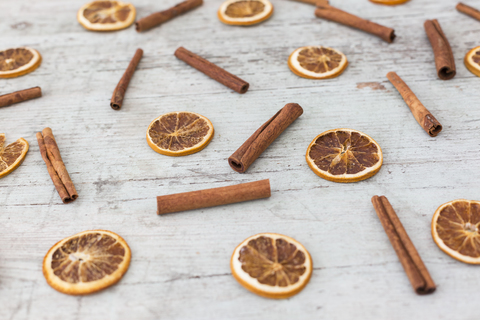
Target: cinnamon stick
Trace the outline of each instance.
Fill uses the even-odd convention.
[[[381,223],[408,277],[413,288],[417,294],[425,294],[434,293],[436,286],[416,249],[391,205],[385,196],[373,196],[372,201],[373,205]]]
[[[460,2],[460,3],[457,4],[456,8],[458,11],[470,16],[471,17],[475,19],[480,21],[480,11],[474,8]]]
[[[334,7],[329,4],[328,0],[318,0],[317,3],[317,9],[315,10],[315,14],[317,17],[332,21],[367,32],[379,37],[388,43],[392,43],[395,37],[394,29],[389,28],[367,20],[361,18],[354,15],[341,10]]]
[[[269,179],[229,186],[175,194],[160,196],[157,197],[157,215],[163,214],[210,207],[259,199],[263,198],[267,198],[271,196],[270,181],[269,183]]]
[[[187,0],[180,3],[171,8],[164,11],[154,13],[146,17],[139,20],[135,23],[137,32],[141,32],[152,28],[170,20],[180,15],[198,7],[203,4],[203,0]]]
[[[41,88],[37,86],[38,87],[35,87],[18,91],[12,93],[6,94],[0,96],[0,107],[3,107],[11,105],[17,103],[40,97],[42,96]]]
[[[432,47],[434,53],[437,72],[439,78],[443,80],[448,80],[453,78],[456,74],[456,68],[452,50],[448,41],[438,21],[436,19],[432,20],[428,20],[424,23],[424,27]]]
[[[390,81],[395,87],[402,96],[404,100],[410,109],[416,120],[428,134],[432,137],[437,136],[442,130],[442,125],[438,121],[425,107],[407,85],[395,72],[388,72],[387,77]]]
[[[292,0],[295,1],[300,2],[308,4],[315,5],[316,7],[318,0]]]
[[[124,97],[130,81],[137,66],[139,62],[143,55],[143,50],[139,48],[136,51],[121,79],[117,85],[113,93],[110,104],[111,108],[115,110],[119,110],[122,106]]]
[[[246,92],[249,87],[249,83],[243,80],[232,74],[203,58],[197,55],[182,47],[179,47],[174,54],[177,58],[185,62],[191,66],[202,72],[211,78],[215,80],[237,92],[242,94]]]
[[[295,103],[288,103],[270,119],[265,123],[236,151],[227,159],[232,169],[240,173],[244,173],[249,167],[272,142],[292,123],[304,112],[301,106]]]
[[[72,202],[78,198],[78,194],[62,160],[56,141],[50,128],[45,128],[42,132],[38,132],[36,135],[42,157],[47,167],[50,176],[59,195],[64,203]]]

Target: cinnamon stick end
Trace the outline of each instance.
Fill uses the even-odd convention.
[[[177,48],[174,54],[177,58],[179,58],[179,54],[182,52],[185,52],[186,50],[186,49],[182,47],[178,47],[180,48]]]
[[[71,202],[75,201],[78,197],[78,195],[73,195],[69,197],[62,198],[62,202],[65,204],[71,203]]]
[[[141,25],[137,22],[135,22],[135,28],[137,32],[139,32],[144,31],[141,29]]]
[[[112,102],[111,101],[110,105],[112,109],[116,110],[120,110],[121,108],[121,104]]]
[[[430,287],[420,287],[415,289],[415,292],[419,295],[424,295],[433,293],[436,289],[436,287],[434,286]]]
[[[442,80],[449,80],[456,76],[456,70],[446,66],[444,67],[439,69],[438,73],[438,77]]]
[[[424,120],[423,127],[428,134],[432,137],[436,137],[442,130],[443,128],[442,126],[434,116],[430,114],[427,114],[424,118]]]
[[[388,44],[389,43],[392,43],[396,37],[395,33],[396,32],[392,29],[387,39]]]
[[[232,169],[237,172],[241,173],[245,173],[246,169],[244,165],[241,161],[238,161],[238,160],[231,157],[229,159],[228,157],[228,162]]]
[[[242,94],[246,93],[247,92],[249,88],[249,84],[247,83],[243,85],[238,92]]]

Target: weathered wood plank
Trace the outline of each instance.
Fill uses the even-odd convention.
[[[5,132],[10,142],[21,136],[28,140],[31,148],[22,166],[0,181],[0,319],[133,319],[257,319],[349,319],[357,317],[372,319],[441,318],[470,319],[479,313],[470,304],[478,295],[479,269],[455,261],[441,252],[430,238],[430,220],[437,206],[457,198],[478,199],[480,171],[478,79],[463,66],[464,54],[479,43],[480,23],[455,11],[456,0],[413,0],[399,7],[382,7],[363,0],[340,0],[335,6],[396,29],[397,39],[390,45],[370,35],[314,17],[312,5],[276,0],[274,17],[257,27],[237,28],[221,24],[215,15],[221,0],[208,0],[202,7],[141,35],[130,29],[106,34],[87,32],[75,21],[76,12],[84,0],[17,1],[0,2],[2,48],[27,45],[39,49],[44,59],[40,68],[28,76],[0,81],[0,94],[38,85],[42,87],[43,98],[0,109],[0,132]],[[47,285],[41,272],[42,257],[57,240],[87,229],[109,229],[125,237],[133,251],[132,265],[125,277],[116,285],[93,296],[71,297],[56,292]],[[268,231],[286,234],[302,242],[312,255],[315,268],[311,282],[299,295],[284,301],[272,301],[255,296],[239,286],[230,274],[229,258],[236,245],[251,234]],[[374,178],[355,184],[338,184],[322,180],[310,171],[304,159],[306,147],[318,133],[337,127],[355,128],[372,136],[384,148],[384,166]],[[164,157],[150,150],[144,138],[148,123],[161,114],[178,109],[201,113],[212,121],[217,132],[210,145],[200,153],[180,158]],[[369,201],[375,194],[387,195],[439,287],[432,296],[416,297]],[[264,200],[162,216],[155,215],[157,195],[216,187],[270,178],[273,197]],[[306,111],[262,155],[243,176],[232,171],[226,159],[267,119],[289,101],[299,103]],[[326,81],[300,79],[289,71],[286,60],[294,48],[312,44],[331,46],[344,52],[351,63],[341,77]],[[51,182],[36,143],[34,134],[49,125],[53,130],[66,165],[81,197],[70,205],[63,205]],[[182,45],[251,83],[246,95],[239,95],[174,58],[173,51]],[[452,81],[437,80],[431,48],[423,29],[424,19],[438,18],[453,48],[458,74]],[[445,128],[437,138],[430,138],[418,125],[398,93],[385,77],[388,71],[396,71]],[[111,95],[134,52],[140,46],[145,53],[130,84],[122,109],[117,112],[108,107]],[[138,18],[176,4],[178,0],[155,2],[136,0]],[[467,3],[480,8],[479,0]]]

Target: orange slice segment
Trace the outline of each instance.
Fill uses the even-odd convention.
[[[337,77],[344,71],[348,64],[346,56],[339,51],[334,49],[320,46],[306,46],[297,49],[291,54],[288,60],[288,65],[292,72],[301,77],[312,79],[327,79]]]
[[[307,150],[306,159],[309,166],[317,175],[327,180],[337,182],[357,182],[371,177],[379,171],[383,162],[383,155],[380,146],[369,136],[359,131],[351,129],[334,129],[325,132],[317,136],[310,144]]]
[[[147,130],[147,141],[150,147],[158,153],[170,156],[182,156],[195,153],[206,147],[210,142],[214,134],[214,128],[209,119],[199,114],[191,112],[172,112],[163,115],[155,119],[149,126]]]
[[[463,199],[459,199],[441,205],[436,211],[432,220],[432,236],[435,243],[446,253],[452,257],[460,261],[471,264],[480,264],[480,201],[472,201]]]
[[[22,47],[20,48],[14,48],[0,51],[0,78],[11,78],[20,76],[31,72],[35,70],[41,63],[42,58],[40,54],[37,50],[26,47]]]
[[[261,296],[278,299],[287,298],[296,294],[302,290],[309,281],[312,273],[312,260],[310,255],[303,245],[288,236],[272,233],[262,233],[249,237],[237,246],[232,255],[230,264],[233,276],[239,283],[247,289]]]
[[[369,0],[372,2],[377,4],[388,5],[397,5],[405,3],[411,0]]]
[[[221,5],[218,11],[218,17],[223,23],[231,25],[253,25],[267,20],[273,13],[273,6],[270,1],[266,0],[228,0]]]
[[[475,48],[474,48],[467,53],[464,59],[464,63],[468,70],[477,76],[480,77],[480,46]]]
[[[5,146],[5,134],[1,133],[0,136],[0,178],[5,176],[9,174],[17,168],[23,161],[29,148],[29,144],[25,139],[21,138],[15,142]]]
[[[51,248],[47,253],[43,262],[43,273],[48,284],[56,290],[66,294],[75,295],[83,295],[93,293],[108,287],[116,283],[123,277],[129,266],[131,258],[131,252],[129,247],[123,238],[113,232],[104,230],[92,230],[82,232],[66,238],[60,241]]]
[[[77,14],[77,19],[81,25],[88,30],[97,31],[113,31],[123,29],[129,27],[134,22],[136,14],[135,7],[131,4],[119,1],[105,0],[103,1],[94,1],[86,4],[80,8]]]

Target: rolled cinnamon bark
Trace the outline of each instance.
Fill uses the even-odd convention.
[[[295,1],[300,2],[308,4],[315,5],[316,7],[318,0],[292,0]]]
[[[193,9],[198,7],[203,4],[203,0],[187,0],[180,3],[171,8],[164,11],[154,13],[146,17],[139,20],[135,23],[137,32],[141,32],[150,29],[174,18]]]
[[[394,29],[389,28],[367,20],[361,18],[336,8],[329,5],[329,2],[326,0],[318,0],[317,3],[317,9],[315,10],[315,14],[317,17],[332,21],[343,24],[350,27],[356,28],[379,37],[389,43],[392,43],[395,37]]]
[[[41,88],[37,86],[32,88],[22,90],[0,96],[0,107],[3,107],[11,105],[17,103],[40,97],[42,96]]]
[[[197,209],[247,201],[270,197],[271,193],[270,184],[268,179],[258,181],[230,186],[175,194],[160,196],[157,197],[157,215],[168,213]]]
[[[46,127],[41,133],[39,131],[36,135],[42,157],[46,164],[48,171],[56,189],[64,203],[72,202],[78,198],[78,194],[69,175],[63,162],[57,145],[51,129]]]
[[[448,80],[453,78],[456,74],[456,68],[452,50],[448,41],[438,21],[436,19],[432,20],[428,20],[424,23],[424,27],[432,47],[434,53],[437,72],[439,78],[443,80]]]
[[[372,199],[372,203],[382,225],[410,281],[413,288],[417,294],[427,294],[432,293],[436,290],[436,286],[416,249],[405,230],[402,224],[388,200],[385,196],[374,196]]]
[[[470,16],[471,17],[475,19],[480,21],[480,11],[474,8],[464,4],[460,2],[460,3],[457,4],[456,8],[458,11]]]
[[[203,58],[197,55],[182,47],[179,47],[174,54],[177,58],[185,62],[191,66],[202,72],[211,78],[219,82],[235,91],[239,93],[246,93],[249,87],[249,83],[243,80],[232,74]]]
[[[240,173],[244,173],[249,167],[272,142],[292,123],[304,112],[301,106],[295,103],[288,103],[270,119],[259,128],[243,145],[228,158],[228,162],[232,169]]]
[[[437,120],[425,107],[411,90],[401,78],[394,72],[388,72],[387,77],[390,81],[395,87],[402,96],[404,100],[410,109],[416,120],[429,135],[433,137],[437,136],[442,130],[442,126]]]
[[[115,110],[119,110],[122,106],[124,97],[130,81],[137,66],[139,62],[143,55],[143,50],[139,48],[136,51],[121,79],[117,85],[113,93],[110,104],[111,108]]]

